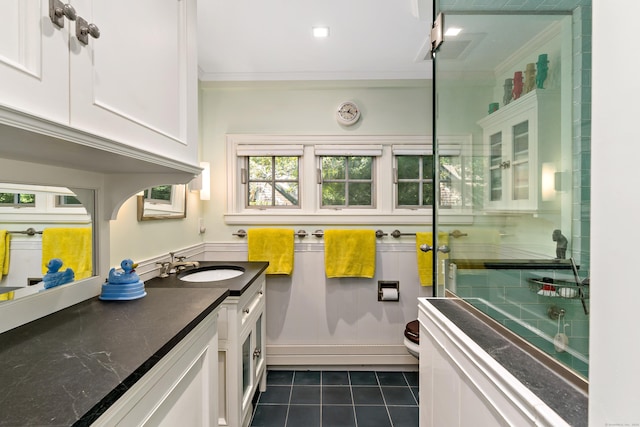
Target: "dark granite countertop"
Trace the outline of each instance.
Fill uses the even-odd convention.
[[[219,305],[230,294],[226,288],[208,287],[177,289],[146,287],[147,294],[144,298],[128,301],[102,301],[96,297],[4,333],[0,334],[0,426],[55,426],[88,425],[96,419]]]
[[[588,426],[588,396],[539,360],[523,350],[493,328],[489,326],[461,306],[459,302],[452,298],[429,299],[427,300],[475,342],[559,415],[569,424],[574,427]]]
[[[266,262],[231,261],[205,261],[200,263],[198,270],[209,269],[213,269],[221,267],[229,267],[243,270],[245,274],[229,279],[212,282],[189,282],[180,280],[181,277],[196,269],[190,266],[185,270],[176,274],[171,274],[165,278],[157,277],[145,282],[145,288],[225,288],[229,290],[231,296],[239,296],[258,278],[259,274],[265,271],[270,263]]]

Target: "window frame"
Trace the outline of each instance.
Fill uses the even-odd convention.
[[[406,156],[417,157],[422,160],[426,157],[433,157],[433,154],[426,154],[422,153],[418,154],[400,154],[394,153],[393,157],[394,171],[394,205],[396,209],[416,209],[421,210],[428,209],[432,209],[432,205],[421,204],[415,205],[401,205],[399,202],[399,189],[401,183],[410,183],[412,182],[418,184],[418,195],[419,199],[423,199],[423,187],[428,184],[433,185],[433,179],[424,178],[423,175],[424,161],[419,162],[419,174],[417,178],[400,178],[399,157]]]
[[[274,209],[282,209],[286,210],[293,209],[301,209],[301,196],[302,190],[300,174],[301,164],[301,156],[284,154],[277,154],[261,155],[259,154],[243,156],[245,160],[244,163],[244,168],[242,180],[246,186],[244,192],[244,201],[246,209],[257,209],[261,210]],[[293,205],[279,205],[275,204],[267,205],[250,205],[249,200],[250,184],[253,182],[263,182],[270,183],[273,188],[273,196],[272,203],[275,202],[275,190],[277,182],[296,183],[298,187],[298,197],[297,204]],[[269,181],[265,180],[250,180],[250,157],[271,157],[273,161],[272,163],[271,178]],[[297,157],[297,180],[277,180],[275,176],[276,166],[276,159],[279,157]]]
[[[20,223],[39,223],[43,224],[54,223],[84,224],[92,222],[91,217],[86,208],[82,205],[70,205],[58,206],[56,200],[58,196],[75,195],[72,191],[64,187],[44,186],[33,186],[26,184],[15,184],[5,183],[0,191],[4,193],[24,193],[35,194],[35,205],[23,205],[19,206],[11,205],[0,206],[0,222],[7,224]],[[15,215],[16,209],[20,210],[19,220]]]
[[[420,225],[431,224],[432,208],[404,208],[395,206],[397,187],[394,183],[394,156],[392,150],[394,146],[417,148],[431,152],[431,137],[426,135],[286,135],[226,134],[227,175],[227,200],[224,220],[226,224],[250,225],[296,225],[313,224],[360,225],[365,224]],[[299,163],[299,209],[283,209],[279,207],[268,207],[264,209],[247,208],[245,204],[246,195],[242,177],[247,153],[259,153],[279,156],[293,151],[301,153]],[[329,153],[350,153],[361,155],[371,149],[375,150],[375,159],[372,174],[374,190],[375,207],[321,207],[321,191],[319,169],[320,156]],[[456,148],[461,156],[471,152],[471,135],[456,135],[439,138],[440,149]],[[448,209],[439,219],[442,224],[467,224],[472,222],[471,209]]]
[[[324,210],[329,209],[337,210],[348,209],[375,209],[377,200],[376,195],[376,188],[375,175],[376,167],[376,156],[353,154],[342,154],[334,155],[321,155],[317,156],[320,180],[318,193],[319,199],[319,208]],[[324,205],[324,183],[343,183],[345,187],[344,195],[345,197],[345,205]],[[329,157],[345,159],[345,175],[344,179],[324,179],[323,159]],[[350,177],[349,159],[354,157],[367,158],[371,158],[371,173],[369,179],[359,179]],[[349,190],[350,184],[357,184],[364,183],[370,184],[370,195],[371,203],[368,205],[357,205],[349,203]]]

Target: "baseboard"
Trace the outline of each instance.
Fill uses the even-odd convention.
[[[267,366],[355,366],[359,365],[378,366],[418,366],[418,360],[409,354],[404,345],[267,345]]]

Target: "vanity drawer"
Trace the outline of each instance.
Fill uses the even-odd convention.
[[[240,319],[240,328],[244,329],[245,325],[254,323],[257,317],[262,313],[265,302],[265,283],[263,279],[262,282],[251,296],[245,305],[244,305],[239,313]]]

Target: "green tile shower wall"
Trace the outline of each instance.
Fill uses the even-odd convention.
[[[572,18],[573,38],[573,115],[573,193],[572,207],[574,213],[572,217],[572,254],[581,266],[585,274],[589,271],[590,259],[590,216],[591,188],[590,184],[591,162],[591,93],[592,81],[591,50],[592,18],[591,1],[584,0],[580,6],[573,10]]]
[[[550,319],[547,313],[550,306],[554,305],[566,311],[559,328],[564,330],[564,324],[568,324],[566,330],[571,348],[588,359],[589,343],[589,318],[585,314],[580,300],[537,295],[537,288],[530,286],[529,277],[556,277],[556,272],[552,271],[502,270],[466,270],[458,269],[456,280],[456,294],[466,300],[517,334],[583,375],[588,376],[588,364],[568,353],[556,353],[553,343],[539,336],[534,330],[538,330],[553,339],[558,330],[558,321]]]

